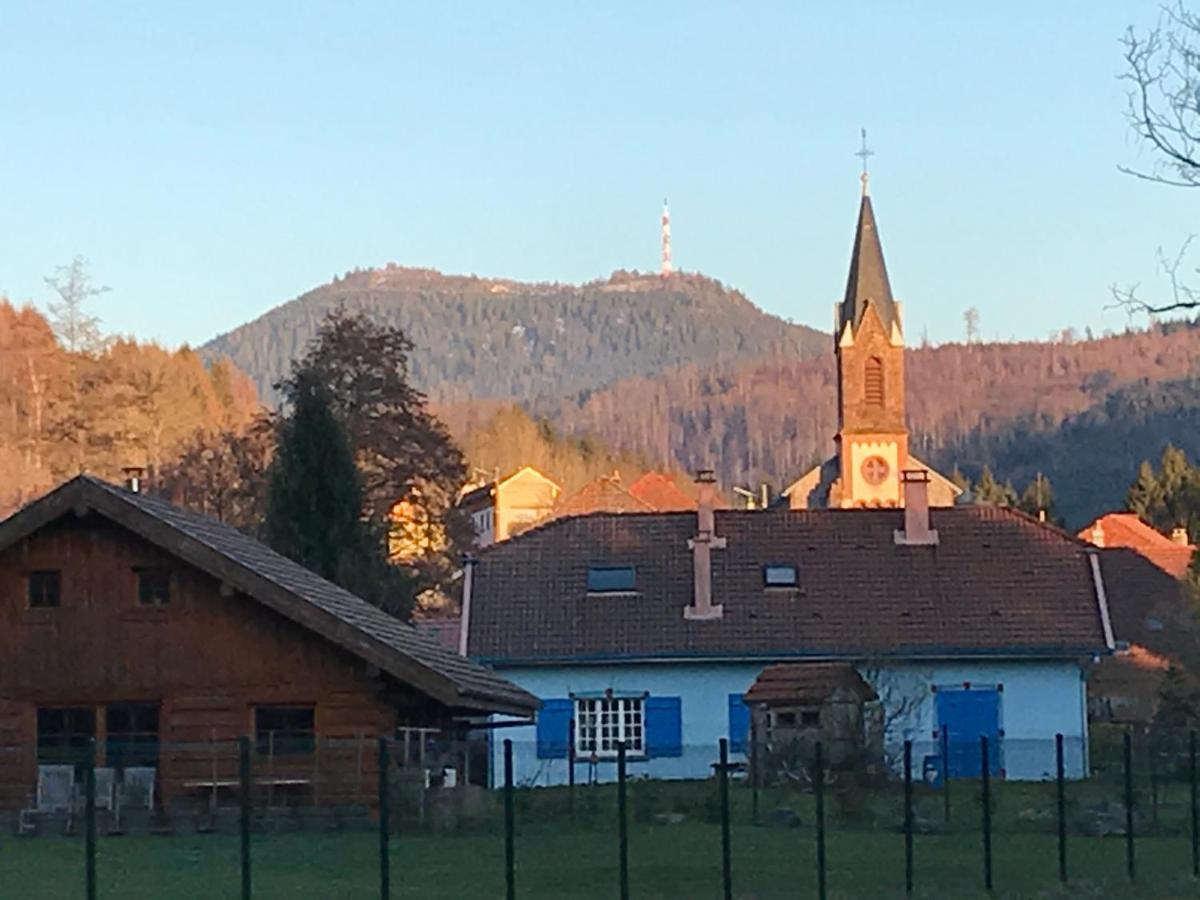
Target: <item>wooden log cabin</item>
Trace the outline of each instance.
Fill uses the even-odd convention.
[[[375,776],[374,738],[414,729],[447,729],[469,717],[502,713],[529,718],[539,705],[535,698],[491,671],[439,646],[409,626],[224,524],[89,476],[79,476],[0,522],[0,809],[28,809],[44,766],[75,763],[93,745],[99,768],[151,770],[156,807],[237,785],[237,738],[251,737],[259,779],[309,792],[302,802],[337,804],[369,795]]]

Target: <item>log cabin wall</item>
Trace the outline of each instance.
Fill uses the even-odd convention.
[[[329,790],[317,802],[342,802],[355,787],[374,785],[373,737],[391,733],[398,724],[441,725],[445,712],[421,693],[386,676],[331,643],[108,520],[93,514],[63,517],[0,553],[0,809],[24,806],[37,781],[37,710],[41,707],[95,708],[98,765],[105,764],[105,707],[119,703],[159,704],[158,792],[164,804],[185,792],[184,783],[236,777],[236,738],[254,736],[255,705],[313,705],[318,750],[267,760],[256,753],[256,771],[272,765],[279,775],[298,772],[316,773]],[[28,573],[45,570],[60,570],[60,600],[57,608],[29,608]],[[169,601],[160,607],[139,603],[138,571],[147,567],[169,570]]]

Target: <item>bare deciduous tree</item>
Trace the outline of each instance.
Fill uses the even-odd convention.
[[[1123,39],[1125,70],[1120,78],[1130,84],[1127,114],[1132,131],[1154,156],[1149,168],[1120,167],[1121,171],[1141,179],[1175,187],[1200,188],[1200,16],[1179,3],[1163,7],[1158,26],[1142,35],[1131,27]],[[1171,285],[1171,297],[1160,301],[1147,301],[1139,294],[1140,284],[1112,287],[1115,304],[1132,313],[1157,313],[1200,308],[1200,292],[1188,285],[1180,275],[1192,238],[1188,238],[1173,258],[1158,250],[1158,266]]]

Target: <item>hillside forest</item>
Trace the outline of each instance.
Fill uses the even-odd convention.
[[[119,481],[126,466],[155,468],[175,459],[182,445],[196,432],[237,431],[246,425],[260,407],[254,384],[226,359],[206,361],[188,347],[172,350],[127,338],[103,339],[85,327],[85,318],[66,316],[56,326],[30,306],[18,307],[0,297],[0,474],[0,517],[63,480],[84,471]]]

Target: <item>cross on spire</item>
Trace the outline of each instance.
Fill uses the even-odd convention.
[[[867,195],[869,178],[868,167],[868,158],[874,155],[874,151],[869,149],[867,143],[867,137],[866,128],[860,129],[861,135],[861,149],[854,154],[862,159],[862,172],[860,176],[863,194]]]

